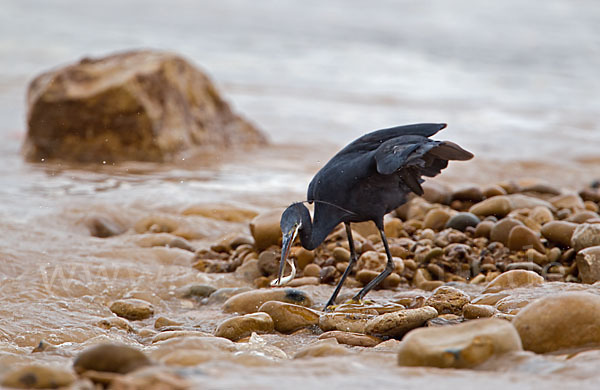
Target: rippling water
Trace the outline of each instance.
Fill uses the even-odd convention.
[[[195,204],[218,204],[259,210],[301,198],[311,175],[337,148],[368,130],[412,122],[449,122],[449,127],[439,136],[454,140],[477,155],[472,163],[454,165],[445,175],[446,180],[487,182],[506,177],[539,176],[576,187],[598,177],[600,134],[597,116],[600,111],[600,9],[595,1],[569,0],[483,2],[471,0],[414,2],[408,1],[259,1],[108,1],[95,2],[3,0],[0,15],[0,161],[0,362],[26,361],[30,349],[42,339],[55,343],[89,343],[107,339],[132,342],[127,336],[92,326],[97,320],[110,314],[106,303],[126,295],[145,297],[167,315],[185,317],[186,310],[169,294],[177,287],[206,277],[190,273],[190,254],[158,248],[140,248],[131,234],[107,240],[91,238],[83,222],[89,215],[107,215],[129,226],[147,215],[181,217],[181,210]],[[182,162],[174,165],[126,164],[116,167],[90,167],[23,163],[19,150],[25,136],[25,94],[27,83],[41,71],[85,57],[142,46],[179,52],[207,71],[234,106],[266,132],[274,145],[253,155],[223,156],[209,164]],[[433,378],[465,387],[466,383],[488,383],[489,375],[397,369],[392,362],[382,368],[368,358],[364,366],[355,366],[357,374],[395,370],[392,377],[418,388]],[[196,245],[201,246],[228,232],[246,230],[245,225],[196,218]],[[282,369],[293,387],[300,386],[313,367],[287,363]],[[247,368],[245,374],[259,383],[266,370],[273,375],[271,385],[287,379],[267,369]],[[334,373],[335,383],[350,384],[347,371]],[[516,379],[527,389],[534,382],[521,375]],[[238,385],[239,379],[225,377],[223,387]],[[496,387],[504,386],[513,379],[510,375],[499,378]],[[230,285],[236,282],[219,279],[214,284]],[[311,379],[316,387],[324,382]]]

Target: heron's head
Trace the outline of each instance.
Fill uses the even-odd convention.
[[[298,231],[302,225],[301,215],[297,208],[297,203],[290,206],[283,212],[280,223],[280,227],[282,232],[282,248],[280,264],[278,278],[274,285],[282,285],[281,278],[282,278],[285,265],[291,247],[297,235]]]

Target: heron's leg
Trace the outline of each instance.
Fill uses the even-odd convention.
[[[350,258],[349,263],[333,293],[331,297],[325,306],[324,311],[327,311],[328,307],[333,305],[341,289],[344,282],[348,275],[352,271],[353,266],[357,259],[350,223],[345,223],[346,232],[348,237],[349,246],[350,252]]]
[[[395,263],[394,263],[384,231],[380,228],[379,230],[384,246],[387,256],[387,261],[386,268],[376,277],[372,280],[360,291],[356,294],[353,300],[357,301],[361,301],[366,294],[371,290],[382,282],[395,268]]]

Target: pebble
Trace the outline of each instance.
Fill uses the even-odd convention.
[[[311,276],[305,276],[303,277],[295,278],[286,285],[291,288],[292,288],[311,285],[319,285],[320,283],[320,279],[319,277]]]
[[[552,221],[543,225],[541,232],[542,236],[548,240],[555,243],[559,244],[564,247],[570,247],[571,243],[571,239],[574,232],[577,227],[577,224],[569,222],[563,221]]]
[[[283,210],[281,209],[273,209],[258,215],[250,222],[249,227],[255,243],[257,250],[261,251],[272,245],[278,245],[279,241],[281,238],[282,234],[280,226],[280,221]]]
[[[253,291],[253,289],[249,287],[227,287],[225,288],[220,288],[218,289],[208,297],[207,303],[211,304],[214,303],[221,303],[226,301],[233,296],[241,293],[249,291]]]
[[[507,195],[503,196],[495,196],[491,198],[485,200],[474,205],[469,209],[469,212],[479,216],[488,216],[493,215],[499,217],[504,217],[512,210],[511,203]]]
[[[80,374],[88,370],[125,374],[140,368],[152,364],[144,353],[137,349],[126,345],[118,344],[100,344],[82,351],[76,358],[73,364],[75,371]]]
[[[249,336],[253,333],[261,334],[262,333],[270,333],[274,331],[274,322],[269,314],[260,312],[230,318],[220,323],[215,332],[215,336],[222,337],[235,341]]]
[[[428,228],[434,230],[442,230],[451,216],[447,210],[439,208],[437,208],[429,211],[426,215],[424,219],[423,224],[424,228]]]
[[[535,263],[531,262],[516,262],[514,263],[508,264],[506,267],[506,271],[517,270],[525,270],[532,271],[538,274],[542,274],[542,267],[539,265]]]
[[[426,324],[427,327],[439,327],[444,326],[453,325],[464,322],[464,318],[461,316],[453,314],[442,314],[437,317],[428,320]]]
[[[304,270],[306,266],[311,264],[314,260],[315,256],[313,251],[310,251],[302,247],[293,247],[291,251],[290,255],[296,259],[296,263],[299,270]]]
[[[321,269],[319,277],[322,284],[331,284],[335,282],[337,271],[336,267],[329,265],[331,266],[326,266]]]
[[[313,344],[307,346],[301,349],[294,355],[294,359],[303,358],[308,358],[323,357],[332,356],[347,355],[351,352],[348,349],[340,345],[335,338],[329,338],[320,340]]]
[[[108,317],[110,318],[105,318],[99,321],[95,324],[100,327],[105,329],[109,329],[115,327],[115,328],[124,330],[128,332],[134,332],[135,330],[127,320],[123,318],[119,317]]]
[[[451,217],[446,223],[445,228],[452,228],[463,232],[469,227],[476,227],[480,222],[480,220],[475,214],[467,212],[461,212]]]
[[[148,367],[144,368],[125,376],[116,376],[110,383],[110,390],[155,389],[184,390],[194,387],[191,383],[184,378],[182,374],[174,370],[163,368]]]
[[[121,317],[125,318],[129,320],[143,320],[153,315],[154,311],[152,305],[148,302],[143,300],[137,299],[121,299],[113,302],[110,307],[110,310],[117,315]]]
[[[445,368],[472,368],[495,356],[514,351],[521,351],[522,347],[519,335],[513,326],[508,321],[487,318],[474,320],[459,324],[442,327],[431,327],[413,330],[406,335],[400,345],[398,353],[398,363],[402,366],[423,366]]]
[[[426,299],[425,304],[426,306],[430,306],[436,309],[439,314],[462,314],[463,307],[470,302],[470,296],[456,288],[448,286],[442,286],[434,290],[432,295]]]
[[[335,338],[340,344],[344,344],[353,346],[368,347],[373,347],[381,343],[382,339],[376,337],[358,333],[347,332],[341,331],[330,331],[324,333],[319,336],[319,339]]]
[[[551,261],[548,260],[548,256],[539,252],[533,248],[529,248],[528,250],[527,248],[525,255],[528,260],[529,261],[534,263],[540,266],[544,266],[546,264],[550,262],[556,261],[556,259]],[[560,258],[560,249],[558,248],[552,248],[558,250],[559,256]],[[553,255],[557,254],[554,250]],[[529,269],[527,268],[520,268],[523,269]]]
[[[593,246],[582,250],[577,254],[576,261],[579,276],[583,283],[592,284],[600,280],[600,246]]]
[[[118,235],[124,233],[126,229],[122,225],[106,216],[94,215],[87,218],[86,217],[85,224],[93,237],[106,238]]]
[[[37,364],[32,364],[9,370],[4,376],[1,383],[3,387],[12,388],[42,389],[53,388],[61,388],[70,386],[75,381],[76,377],[70,370],[66,370],[62,368]]]
[[[548,209],[553,210],[555,209],[553,205],[548,202],[538,198],[524,195],[520,194],[512,194],[507,196],[509,200],[512,210],[523,209],[532,209],[539,206],[547,207]]]
[[[567,219],[568,222],[572,222],[578,224],[580,224],[590,220],[596,219],[600,217],[597,213],[590,211],[582,211],[573,215]]]
[[[311,277],[320,277],[321,268],[319,265],[315,264],[308,264],[304,269],[304,276]]]
[[[177,289],[176,293],[178,297],[187,299],[188,298],[205,298],[209,296],[217,290],[215,287],[208,285],[201,284],[197,284],[193,283],[193,284],[186,285]]]
[[[529,218],[530,218],[538,224],[543,225],[554,220],[554,217],[551,211],[547,207],[541,206],[537,206],[532,209],[529,214]]]
[[[350,258],[350,251],[342,247],[337,247],[332,251],[332,255],[337,262],[349,262]]]
[[[600,245],[600,224],[591,224],[585,223],[577,226],[574,231],[571,240],[571,248],[572,246],[576,252],[580,251],[582,249],[594,246]]]
[[[491,233],[491,231],[495,224],[493,221],[485,220],[478,224],[475,230],[474,236],[477,237],[482,237],[489,238]]]
[[[516,226],[512,228],[508,237],[508,248],[517,251],[522,250],[526,250],[532,248],[536,250],[541,253],[545,253],[545,248],[541,242],[538,236],[534,231],[529,228],[525,226]]]
[[[251,282],[260,277],[263,276],[263,272],[260,270],[259,265],[258,259],[251,259],[246,261],[234,271],[235,276],[240,279],[247,282]]]
[[[180,326],[183,324],[182,323],[166,318],[167,317],[160,316],[155,320],[154,327],[156,329],[173,326]]]
[[[491,197],[503,195],[507,195],[507,193],[505,189],[498,185],[491,185],[482,189],[482,192],[485,198],[491,198]]]
[[[560,195],[561,193],[560,189],[551,185],[551,184],[539,182],[540,183],[535,183],[524,186],[521,189],[522,192],[535,192],[543,194]]]
[[[600,344],[600,296],[583,292],[569,292],[540,298],[523,308],[514,319],[513,323],[519,333],[525,349],[538,353],[545,353],[574,348]]]
[[[424,193],[422,197],[427,201],[431,203],[437,203],[449,205],[452,200],[452,194],[448,187],[436,182],[426,181],[422,186]]]
[[[494,225],[490,232],[490,241],[501,242],[504,246],[507,246],[511,230],[517,226],[523,226],[523,223],[513,218],[504,218],[498,222]]]
[[[468,303],[463,306],[463,315],[465,319],[469,319],[486,318],[491,317],[495,314],[496,310],[493,306],[486,305],[472,304]]]
[[[482,190],[477,186],[469,186],[456,190],[452,195],[453,200],[457,200],[475,202],[479,202],[483,200],[484,196]]]
[[[278,273],[279,267],[279,254],[272,250],[267,250],[262,252],[261,252],[258,258],[257,262],[257,266],[261,273],[266,276],[269,275],[274,275]]]
[[[259,308],[259,312],[265,312],[272,318],[275,330],[282,333],[291,333],[297,330],[318,324],[320,315],[319,313],[311,309],[301,306],[275,301],[270,301],[265,303]]]
[[[559,195],[550,199],[549,201],[552,205],[558,209],[571,209],[569,210],[584,209],[585,207],[583,201],[578,194],[566,194],[562,195]]]
[[[424,325],[430,319],[437,317],[438,313],[434,307],[427,306],[415,309],[407,309],[381,315],[371,319],[367,323],[365,329],[366,334],[378,337],[389,337],[400,338],[409,331],[413,329]]]
[[[384,232],[388,238],[397,238],[403,235],[403,221],[398,218],[392,218],[384,222]]]
[[[375,317],[374,315],[357,313],[339,313],[326,313],[320,316],[319,321],[319,326],[324,332],[336,330],[355,333],[360,333],[364,334],[367,322],[371,319]]]
[[[544,278],[533,271],[521,270],[513,270],[502,273],[488,284],[482,294],[490,293],[494,293],[508,289],[512,289],[522,287],[542,284],[544,282]]]
[[[244,314],[253,313],[259,310],[260,306],[266,302],[271,301],[277,301],[299,305],[307,307],[313,306],[313,299],[304,292],[300,290],[288,288],[277,288],[275,289],[265,289],[253,290],[238,294],[233,296],[226,301],[223,306],[223,311],[229,313],[234,313]]]
[[[386,254],[373,251],[369,251],[362,253],[357,262],[356,269],[363,270],[367,270],[376,271],[380,272],[384,270],[387,262],[387,258]]]

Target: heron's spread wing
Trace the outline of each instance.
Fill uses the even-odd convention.
[[[389,175],[397,172],[408,187],[418,195],[422,195],[423,191],[420,185],[422,176],[434,177],[447,167],[449,160],[467,160],[473,157],[471,153],[448,141],[436,141],[420,136],[402,136],[384,142],[374,153],[378,174]]]

